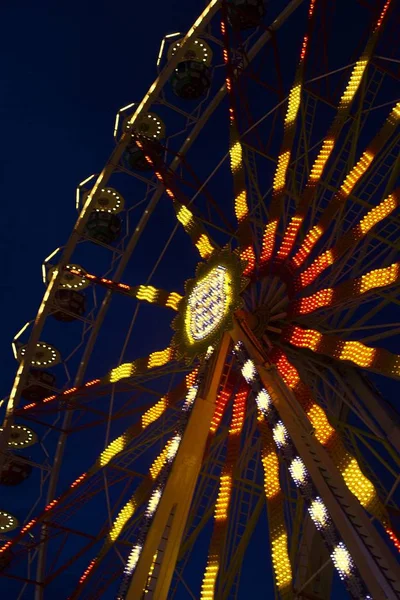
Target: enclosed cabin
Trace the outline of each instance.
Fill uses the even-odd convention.
[[[264,0],[228,0],[227,7],[228,5],[228,17],[232,27],[241,30],[241,31],[257,27],[262,23],[265,16],[265,4]]]
[[[32,471],[32,466],[24,460],[24,456],[20,454],[14,454],[14,456],[7,457],[7,460],[0,474],[0,484],[8,486],[15,486],[19,485],[29,477]],[[37,442],[37,437],[34,431],[22,425],[11,425],[10,437],[9,435],[8,446],[11,448],[20,450],[31,446]],[[0,514],[0,524],[2,520]],[[13,524],[10,520],[10,526]]]
[[[9,459],[4,466],[0,474],[0,484],[7,486],[18,486],[29,477],[32,471],[32,466],[28,463],[23,461],[18,460],[18,454],[15,459]]]
[[[210,88],[211,82],[211,72],[212,52],[210,46],[202,39],[193,39],[186,47],[182,59],[175,68],[170,80],[173,92],[177,96],[185,100],[195,100],[204,96]],[[168,60],[171,60],[179,50],[183,39],[173,42],[168,51]]]
[[[84,316],[86,308],[86,298],[82,290],[86,288],[88,284],[88,280],[86,279],[84,270],[78,265],[69,264],[61,275],[59,285],[54,297],[54,303],[52,315],[56,320],[63,322],[71,322],[79,318]],[[55,267],[49,270],[47,277],[50,281]]]
[[[38,342],[36,349],[32,356],[31,363],[32,367],[29,371],[27,382],[21,393],[23,399],[30,403],[35,402],[40,402],[54,393],[54,389],[56,378],[54,374],[46,369],[59,363],[61,359],[60,355],[57,349],[44,342]],[[17,353],[17,360],[21,361],[26,351],[26,345],[20,347]]]
[[[101,189],[96,195],[91,207],[91,211],[85,229],[85,234],[90,238],[106,245],[111,245],[117,240],[121,233],[122,223],[119,214],[124,208],[124,199],[113,187],[107,187]],[[85,201],[90,192],[86,192],[84,196]]]
[[[56,382],[56,378],[54,374],[48,371],[32,369],[29,372],[26,385],[21,394],[23,399],[30,403],[34,403],[43,401],[43,399],[52,394]]]
[[[141,113],[138,118],[132,126],[130,122],[132,115],[126,117],[123,123],[123,131],[132,135],[132,142],[128,144],[124,157],[124,162],[129,169],[144,172],[152,170],[152,164],[146,158],[145,154],[135,141],[136,138],[143,139],[151,151],[152,156],[162,157],[163,153],[163,147],[161,143],[165,136],[165,126],[163,122],[156,113]]]
[[[16,529],[19,525],[19,521],[14,515],[9,512],[5,510],[0,510],[0,534],[6,534]],[[0,557],[0,572],[6,569],[10,564],[13,558],[13,554],[9,548],[5,551],[1,552]]]

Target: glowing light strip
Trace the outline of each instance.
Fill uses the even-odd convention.
[[[317,185],[321,178],[328,160],[332,152],[337,139],[348,115],[353,101],[361,83],[365,71],[368,65],[377,41],[377,33],[387,10],[383,9],[379,26],[377,26],[368,42],[362,55],[352,68],[351,74],[345,89],[340,99],[336,115],[319,152],[312,166],[310,175],[296,213],[289,223],[283,238],[281,246],[277,254],[277,259],[281,261],[285,260],[289,255],[293,247],[302,222],[303,223],[307,210],[313,199]]]
[[[374,29],[374,34],[380,28],[383,22],[385,16],[388,10],[391,3],[391,0],[386,0],[386,1]]]
[[[215,592],[215,586],[219,571],[221,554],[221,546],[227,525],[229,508],[232,494],[233,478],[234,469],[238,456],[240,448],[240,437],[243,427],[245,417],[246,405],[246,401],[249,391],[248,385],[242,385],[235,395],[234,399],[232,416],[227,443],[226,461],[220,476],[218,494],[214,511],[214,526],[210,544],[207,562],[203,578],[201,593],[201,600],[213,600]]]
[[[31,521],[27,531],[38,521],[44,517],[48,518],[48,514],[61,500],[65,500],[70,495],[71,491],[76,490],[80,485],[106,465],[121,452],[126,448],[129,442],[150,425],[160,418],[167,408],[176,404],[183,394],[187,393],[197,380],[198,374],[198,369],[196,368],[187,375],[181,384],[176,387],[173,391],[162,398],[144,413],[140,422],[133,425],[127,429],[125,433],[114,440],[103,450],[94,464],[88,471],[83,473],[73,481],[67,490],[48,504],[40,515]],[[20,534],[12,540],[0,548],[0,554],[22,538],[23,530],[21,530]]]
[[[234,201],[234,211],[239,226],[238,233],[240,257],[247,262],[243,272],[244,275],[249,275],[254,271],[256,264],[256,258],[253,243],[253,236],[249,221],[249,207],[248,203],[245,170],[243,159],[243,150],[237,125],[236,108],[237,97],[233,87],[235,75],[231,61],[229,36],[227,27],[226,10],[223,10],[223,17],[221,21],[221,33],[224,43],[223,58],[226,69],[226,87],[230,103],[229,114],[229,126],[230,140],[229,144],[230,164],[233,181]]]
[[[309,389],[301,380],[298,371],[288,359],[285,353],[280,349],[275,348],[270,357],[275,364],[285,384],[293,391],[294,395],[306,414],[315,432],[315,437],[327,450],[333,462],[342,475],[349,490],[359,501],[361,505],[377,518],[383,525],[388,525],[389,519],[386,509],[380,500],[374,485],[363,473],[356,459],[346,449],[339,435],[329,422],[326,413],[322,407],[315,402]]]
[[[163,350],[154,352],[147,357],[137,359],[129,363],[124,363],[115,368],[111,369],[107,375],[100,379],[95,379],[90,381],[79,387],[74,387],[66,390],[60,394],[50,396],[41,401],[31,403],[26,405],[20,409],[21,414],[26,411],[34,408],[39,407],[43,404],[57,400],[58,401],[68,399],[72,396],[80,394],[90,387],[105,385],[118,382],[122,379],[128,378],[158,367],[163,366],[174,359],[175,355],[175,350],[170,347]]]
[[[264,476],[264,486],[268,507],[272,561],[276,583],[280,593],[283,597],[291,591],[292,583],[292,570],[288,550],[288,542],[287,533],[284,515],[284,496],[281,489],[279,477],[279,465],[278,456],[274,449],[273,439],[269,428],[265,420],[263,413],[259,410],[258,419],[258,427],[260,432],[262,444],[261,454]]]
[[[13,339],[14,342],[18,340],[21,336],[24,333],[31,323],[31,321],[28,321],[15,335]]]
[[[144,141],[136,139],[136,144],[143,152],[146,160],[152,167],[158,180],[163,183],[167,195],[172,199],[177,219],[182,225],[185,231],[190,237],[193,243],[198,250],[201,257],[205,259],[209,258],[215,250],[216,246],[209,236],[200,222],[195,217],[186,204],[181,204],[178,200],[175,192],[171,185],[171,178],[165,170],[165,165],[160,163],[156,165],[146,149]]]
[[[330,552],[333,563],[339,574],[353,598],[368,598],[367,591],[358,571],[329,514],[328,510],[318,495],[307,469],[301,457],[297,455],[297,451],[289,435],[286,430],[285,435],[285,449],[281,449],[280,442],[276,443],[277,448],[282,458],[288,465],[289,472],[296,486],[303,497],[314,525],[321,534]],[[252,388],[254,393],[264,393],[271,399],[269,392],[263,388],[263,384],[253,361],[248,358],[242,343],[238,342],[234,347],[234,351],[243,372],[244,368],[255,373],[252,377]],[[267,410],[261,412],[272,430],[279,422],[279,415],[275,405],[269,403]],[[282,539],[278,539],[277,550],[283,548]],[[248,368],[251,362],[252,369]],[[355,587],[357,591],[353,593]]]
[[[301,49],[299,62],[292,87],[289,93],[287,110],[284,121],[284,132],[273,182],[272,196],[270,208],[270,220],[267,224],[264,232],[260,260],[262,266],[266,264],[271,258],[274,250],[279,219],[279,212],[281,208],[281,202],[284,195],[287,172],[290,161],[296,126],[297,118],[300,106],[303,82],[304,61],[306,57],[309,38],[308,32],[303,38]],[[316,0],[311,0],[309,5],[307,29],[309,27],[314,11]]]
[[[338,303],[358,297],[373,290],[392,285],[400,281],[400,262],[396,262],[386,267],[373,270],[358,278],[346,281],[334,288],[325,288],[311,295],[299,299],[294,302],[290,310],[291,315],[295,316],[298,315],[309,314],[319,309],[333,306]]]
[[[174,350],[169,347],[161,351],[155,351],[149,355],[147,368],[150,369],[155,368],[163,366],[169,362],[174,356]]]
[[[321,237],[326,230],[337,211],[350,195],[356,185],[371,165],[375,157],[396,129],[400,121],[400,102],[394,106],[381,129],[373,139],[358,161],[347,175],[341,186],[321,215],[319,223],[312,228],[306,236],[301,246],[291,261],[293,267],[298,268],[304,261],[310,253],[315,244]]]
[[[80,200],[81,188],[95,177],[96,177],[96,174],[92,174],[92,175],[83,180],[79,185],[76,190],[76,210],[78,210],[79,212]]]
[[[219,393],[216,400],[214,414],[210,426],[210,433],[215,434],[220,424],[223,417],[226,406],[232,393],[231,387],[226,385]]]
[[[178,292],[170,292],[147,285],[131,286],[126,284],[113,281],[109,279],[97,276],[89,273],[85,273],[85,277],[94,284],[100,285],[105,288],[117,291],[120,293],[136,298],[141,301],[145,301],[151,303],[155,303],[161,306],[165,306],[174,310],[177,311],[179,304],[183,297]],[[65,269],[73,274],[82,276],[82,273],[73,268]]]
[[[309,267],[298,276],[294,283],[295,290],[298,291],[306,287],[316,280],[323,272],[336,261],[353,245],[360,241],[371,229],[394,211],[400,205],[400,188],[398,188],[375,207],[368,211],[365,216],[360,219],[359,223],[341,237],[335,246],[325,251],[317,257]]]
[[[393,354],[383,349],[373,348],[357,341],[345,341],[336,336],[323,334],[317,331],[309,329],[304,329],[298,326],[287,326],[282,333],[282,338],[296,347],[307,348],[315,352],[329,356],[339,360],[345,360],[350,361],[360,367],[372,369],[392,377],[400,377],[400,355]]]
[[[117,598],[124,598],[131,578],[135,570],[145,543],[146,536],[156,510],[161,499],[167,477],[173,461],[178,451],[182,438],[184,427],[188,419],[192,407],[197,396],[200,382],[198,369],[194,369],[186,378],[186,385],[189,386],[182,409],[181,423],[176,430],[167,450],[165,448],[162,454],[166,455],[169,466],[168,471],[165,469],[158,480],[158,484],[151,496],[145,511],[145,518],[136,544],[133,546],[124,570],[124,575]],[[150,567],[150,574],[154,567],[156,554]],[[207,363],[212,353],[212,351],[209,356],[204,362]],[[160,474],[160,470],[157,471],[157,478]],[[151,474],[154,479],[154,473]],[[158,468],[158,464],[154,465]]]
[[[135,513],[138,506],[140,506],[141,500],[144,493],[149,484],[157,478],[161,471],[167,463],[171,463],[177,451],[180,441],[176,435],[168,441],[161,452],[154,460],[149,470],[149,474],[145,478],[131,497],[121,509],[111,525],[108,535],[101,549],[98,554],[91,562],[79,580],[80,587],[87,581],[88,577],[93,571],[94,567],[99,565],[108,550],[115,542],[119,537],[125,526]],[[153,492],[151,496],[146,510],[151,511],[154,507],[154,511],[161,497],[161,492],[157,502]]]
[[[236,96],[233,89],[234,74],[230,57],[230,47],[228,31],[225,14],[220,25],[222,37],[224,42],[223,58],[226,69],[226,86],[230,103],[229,113],[230,121],[230,146],[229,148],[231,172],[233,176],[234,184],[234,193],[235,199],[234,203],[235,213],[238,223],[242,222],[248,217],[249,211],[247,200],[247,194],[243,161],[243,150],[236,122]]]

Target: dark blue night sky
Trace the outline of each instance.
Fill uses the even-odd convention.
[[[0,121],[1,125],[0,190],[2,201],[2,281],[1,285],[2,331],[0,348],[1,396],[5,396],[11,387],[17,365],[10,348],[13,336],[27,320],[34,318],[44,291],[41,273],[42,260],[66,241],[76,220],[75,191],[77,184],[91,174],[100,170],[114,148],[113,131],[115,115],[120,107],[141,99],[156,76],[156,61],[161,39],[167,33],[187,30],[204,6],[203,0],[135,1],[97,2],[93,0],[50,1],[13,3],[7,0],[3,3],[0,42],[2,61],[0,75]],[[88,378],[101,375],[118,363],[125,335],[135,307],[125,298],[115,300],[89,367]],[[174,217],[167,202],[160,205],[151,234],[139,246],[140,260],[129,266],[122,280],[134,284],[144,282],[174,225]],[[142,308],[136,335],[129,343],[123,358],[129,360],[166,346],[170,335],[170,313],[155,318],[152,307]],[[267,535],[266,519],[264,514],[254,536],[251,553],[246,557],[242,575],[241,590],[247,590],[239,597],[268,597],[260,585],[260,572],[271,586],[270,561],[265,557]],[[192,276],[197,258],[185,236],[179,231],[175,245],[167,253],[165,266],[156,272],[154,284],[183,292],[183,281]],[[201,178],[211,170],[227,150],[227,112],[220,111],[208,138],[200,140],[191,160]],[[297,53],[305,16],[305,5],[279,35],[284,91],[285,95],[292,81]],[[78,438],[71,448],[65,481],[60,481],[60,491],[92,462],[102,447],[104,431],[99,438],[92,429],[86,438]],[[365,26],[372,16],[360,7],[347,13],[347,3],[341,2],[335,14],[336,34],[348,38],[353,29],[360,33],[360,44],[364,43]],[[233,228],[231,183],[228,168],[210,187]],[[7,508],[23,521],[27,508],[24,496],[15,489],[3,492]],[[334,66],[348,64],[360,45],[339,48],[332,40],[329,44]],[[269,102],[272,107],[279,100],[263,90],[254,108],[263,114]],[[193,565],[189,574],[194,589],[198,589],[202,571]],[[207,538],[199,541],[200,564],[205,562]],[[271,56],[265,78],[277,83]],[[214,154],[210,151],[219,141],[220,132],[225,138],[224,146]],[[60,597],[66,579],[53,588],[54,597]],[[92,256],[88,255],[91,271],[102,275]],[[271,10],[275,15],[287,2],[277,0]],[[113,438],[125,429],[124,423],[116,423]],[[76,580],[82,570],[81,566],[71,569],[70,575]],[[376,129],[380,126],[386,112],[378,112]],[[10,583],[7,599],[13,600],[15,587]],[[316,74],[322,74],[322,65],[316,61]],[[61,328],[53,327],[57,335],[64,335]],[[67,333],[65,339],[68,346],[73,334]],[[335,598],[343,598],[341,587]],[[83,454],[87,457],[83,466],[80,462]],[[388,90],[386,100],[393,99]],[[276,153],[276,142],[271,146]]]

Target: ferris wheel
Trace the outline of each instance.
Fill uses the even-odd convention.
[[[400,426],[396,404],[400,366],[395,340],[399,330],[399,175],[400,123],[398,33],[393,0],[368,8],[362,3],[291,0],[267,4],[260,0],[211,0],[187,33],[170,33],[162,40],[156,66],[157,76],[143,100],[120,109],[114,125],[115,150],[101,172],[87,177],[77,188],[76,205],[79,216],[67,244],[51,253],[43,263],[44,296],[35,319],[21,328],[12,343],[18,365],[14,386],[6,403],[0,442],[0,589],[5,598],[229,599],[247,597],[393,599],[400,598],[399,474]],[[352,17],[350,30],[342,26],[349,11]]]

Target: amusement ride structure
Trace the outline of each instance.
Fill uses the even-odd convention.
[[[0,505],[0,589],[4,598],[222,599],[255,597],[380,600],[400,598],[398,510],[400,429],[394,401],[399,396],[400,359],[393,341],[399,330],[399,201],[400,103],[397,96],[400,63],[395,0],[373,3],[288,0],[265,4],[262,0],[211,0],[186,34],[168,34],[162,42],[157,63],[158,75],[141,102],[121,109],[115,123],[115,149],[103,170],[79,184],[76,201],[79,215],[67,245],[52,252],[43,264],[44,296],[36,317],[15,336],[12,349],[19,364],[12,392],[2,405],[5,409],[0,446],[2,499]],[[342,15],[351,14],[354,20],[345,36]],[[115,357],[110,339],[115,335],[123,347]]]

